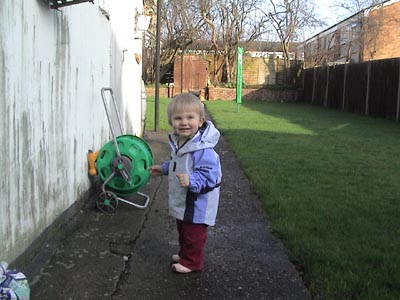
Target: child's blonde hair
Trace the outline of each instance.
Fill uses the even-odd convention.
[[[200,115],[200,119],[204,119],[205,117],[204,107],[199,98],[194,95],[190,93],[182,93],[172,98],[168,105],[167,110],[167,115],[169,124],[172,125],[171,118],[174,113],[187,112],[189,111],[198,113]]]

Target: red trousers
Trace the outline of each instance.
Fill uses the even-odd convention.
[[[181,258],[179,262],[182,265],[194,271],[199,271],[203,269],[204,258],[203,251],[205,246],[207,234],[207,224],[197,224],[189,223],[177,220],[177,229],[179,234],[179,238],[180,250],[178,254]]]

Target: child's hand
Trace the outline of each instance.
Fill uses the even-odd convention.
[[[150,166],[148,169],[152,177],[163,175],[163,171],[161,165],[152,165],[154,166]]]
[[[187,174],[176,174],[177,177],[181,187],[189,187],[189,175]]]

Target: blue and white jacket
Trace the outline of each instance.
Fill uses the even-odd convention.
[[[172,150],[171,155],[171,159],[163,162],[162,167],[164,174],[168,175],[169,185],[169,210],[171,215],[177,219],[187,222],[198,224],[214,225],[218,209],[220,188],[222,173],[219,157],[214,148],[220,138],[220,133],[210,121],[206,121],[193,138],[178,148],[177,145],[177,136],[173,135],[169,135],[169,140]],[[181,187],[175,174],[182,174],[184,173],[189,174],[189,187]]]

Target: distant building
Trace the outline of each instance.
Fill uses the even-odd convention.
[[[372,60],[400,57],[400,0],[388,0],[378,4],[374,5],[359,12],[306,40],[303,44],[298,46],[297,53],[304,53],[304,66],[309,67],[342,63],[354,63]]]
[[[284,55],[282,50],[282,46],[280,42],[262,41],[251,41],[243,45],[246,54],[252,57],[271,58],[278,58],[283,59]],[[290,45],[289,60],[296,60],[295,50],[297,46],[296,42]]]
[[[272,58],[283,58],[282,46],[280,42],[264,41],[250,41],[248,42],[242,42],[238,45],[244,48],[245,53],[251,57]],[[202,55],[206,55],[212,53],[212,49],[210,49],[210,45],[209,41],[203,40],[196,41],[187,48],[186,52],[192,54]],[[290,46],[289,59],[293,60],[297,59],[295,51],[298,45],[297,43],[291,43]]]

